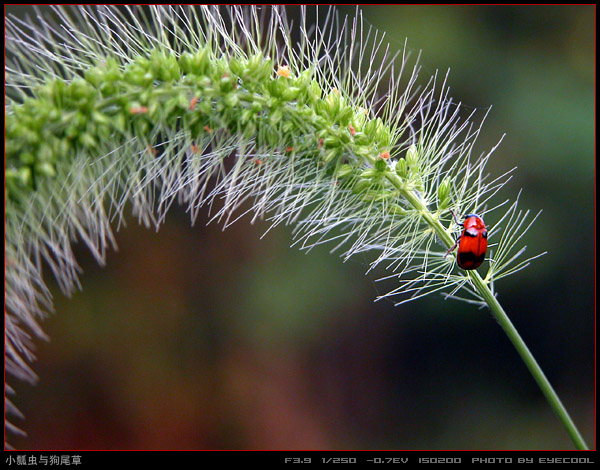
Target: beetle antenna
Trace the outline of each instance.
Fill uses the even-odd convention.
[[[464,224],[459,222],[455,214],[452,209],[449,208],[449,210],[453,216],[454,219],[456,224],[460,226],[464,226]]]

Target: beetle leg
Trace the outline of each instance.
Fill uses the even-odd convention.
[[[445,258],[456,248],[461,238],[461,236],[459,236],[454,244],[446,253],[444,257]]]

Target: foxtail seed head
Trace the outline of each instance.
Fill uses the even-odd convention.
[[[39,322],[53,306],[42,275],[40,259],[46,260],[63,291],[70,293],[79,285],[71,241],[82,239],[101,263],[108,247],[114,244],[111,221],[120,218],[128,202],[144,225],[159,227],[174,200],[186,205],[194,221],[202,205],[213,207],[211,217],[227,226],[239,217],[235,211],[248,199],[255,218],[267,215],[272,224],[295,224],[296,243],[305,250],[332,240],[344,258],[368,251],[372,268],[383,264],[398,281],[398,287],[384,296],[406,301],[440,290],[455,298],[462,290],[471,301],[481,302],[468,277],[445,255],[448,244],[437,235],[450,231],[451,219],[448,211],[487,213],[492,251],[484,281],[489,284],[528,265],[515,245],[529,226],[514,202],[502,216],[498,206],[485,210],[509,177],[488,178],[484,169],[492,152],[477,157],[472,150],[480,130],[448,96],[448,88],[434,77],[426,86],[416,89],[418,69],[406,48],[391,55],[382,45],[380,33],[365,26],[361,15],[338,22],[333,11],[324,14],[314,28],[307,27],[305,9],[298,27],[301,40],[292,40],[285,8],[276,7],[262,20],[258,7],[196,7],[166,6],[113,8],[102,7],[54,8],[58,24],[39,15],[32,24],[6,18],[5,205],[5,364],[8,374],[33,382],[30,334],[44,337]],[[359,64],[371,60],[367,71]]]

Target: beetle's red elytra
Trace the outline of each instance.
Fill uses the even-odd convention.
[[[455,244],[447,253],[447,254],[454,250],[458,244],[457,259],[457,263],[459,267],[465,270],[473,270],[478,268],[484,261],[487,250],[487,228],[482,218],[475,214],[470,214],[465,216],[465,221],[461,224],[457,222],[457,224],[463,226],[463,231],[461,235],[457,240]]]

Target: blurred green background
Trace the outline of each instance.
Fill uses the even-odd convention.
[[[11,441],[16,448],[51,449],[572,449],[572,444],[508,340],[488,312],[434,295],[396,308],[388,302],[372,303],[381,287],[365,274],[368,258],[343,263],[325,247],[306,255],[291,247],[290,231],[282,227],[259,240],[267,224],[250,225],[247,218],[223,232],[217,224],[206,225],[206,213],[193,228],[184,210],[175,208],[158,234],[143,228],[133,219],[117,234],[118,252],[110,251],[106,268],[99,267],[82,246],[78,247],[83,289],[68,300],[54,287],[56,314],[43,324],[52,341],[38,344],[36,370],[40,378],[38,386],[11,382],[17,390],[16,402],[27,419],[18,422],[29,436]],[[476,149],[483,153],[507,133],[488,170],[497,175],[517,165],[518,169],[502,196],[512,198],[523,188],[521,207],[544,212],[526,238],[528,253],[549,252],[530,267],[496,285],[500,301],[553,384],[590,446],[595,447],[595,214],[595,6],[488,7],[484,6],[382,6],[363,8],[366,23],[384,31],[393,48],[402,48],[406,37],[414,55],[422,49],[423,78],[450,68],[451,95],[470,109],[493,106]],[[341,14],[354,14],[354,7],[340,7]]]

